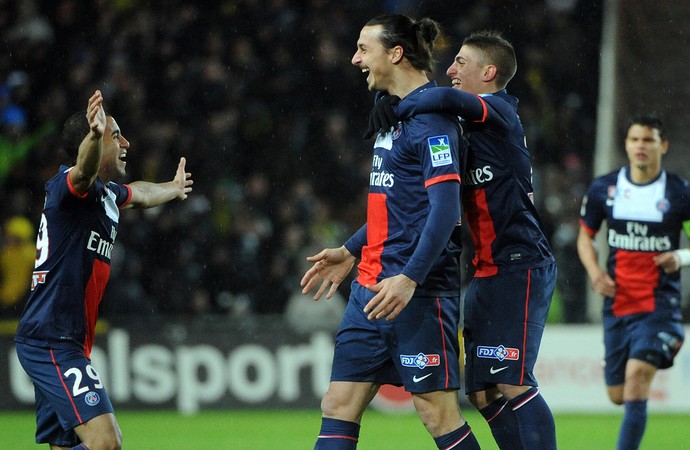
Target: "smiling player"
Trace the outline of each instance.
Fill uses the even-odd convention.
[[[117,233],[120,210],[133,207],[148,208],[176,199],[184,200],[192,189],[191,175],[185,171],[185,159],[181,158],[173,181],[158,184],[139,181],[122,185],[114,183],[113,179],[124,176],[129,145],[114,118],[104,113],[102,92],[96,91],[89,100],[86,113],[76,113],[65,122],[62,136],[63,146],[70,157],[77,158],[72,167],[62,166],[56,175],[46,183],[46,199],[38,232],[36,264],[32,279],[30,296],[20,319],[15,339],[19,360],[32,381],[35,389],[37,429],[35,442],[50,444],[51,449],[113,449],[121,447],[121,434],[109,399],[101,379],[90,361],[99,304],[109,277],[111,254]]]
[[[388,128],[390,116],[405,120],[422,113],[443,112],[459,116],[469,146],[463,181],[462,204],[473,238],[475,252],[474,261],[475,273],[464,298],[464,336],[466,360],[466,390],[469,399],[487,420],[497,443],[501,449],[556,449],[555,426],[550,409],[537,388],[538,384],[533,372],[556,281],[557,268],[538,213],[533,202],[532,170],[523,127],[517,112],[517,99],[507,93],[506,87],[518,69],[513,46],[496,31],[480,31],[467,36],[447,72],[454,88],[427,89],[414,103],[404,99],[390,112],[379,111],[396,102],[379,102],[371,115],[381,120],[369,128]]]
[[[359,275],[352,285],[351,295],[337,335],[330,385],[322,401],[322,425],[315,449],[356,449],[362,415],[382,384],[402,385],[411,393],[417,413],[440,449],[478,449],[477,441],[459,411],[457,392],[460,386],[458,329],[460,284],[459,273],[459,249],[451,240],[460,216],[460,170],[464,149],[459,138],[460,128],[451,116],[428,114],[421,115],[391,131],[378,134],[373,151],[366,224],[340,248],[326,249],[307,259],[314,264],[302,278],[303,293],[308,292],[321,282],[314,299],[331,296],[359,258]],[[430,19],[415,21],[404,15],[387,15],[370,20],[361,31],[352,63],[366,74],[367,87],[372,91],[385,91],[413,102],[425,90],[436,85],[428,80],[434,43],[439,33],[438,24]]]

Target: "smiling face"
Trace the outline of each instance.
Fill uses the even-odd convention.
[[[131,146],[121,133],[118,125],[113,117],[107,115],[105,131],[102,138],[102,151],[101,162],[99,170],[99,175],[103,180],[108,181],[125,175],[127,149]]]
[[[387,90],[390,83],[390,69],[391,63],[388,57],[389,53],[384,47],[379,39],[379,35],[383,28],[380,24],[372,26],[366,26],[361,30],[359,38],[357,42],[357,50],[353,56],[351,63],[361,69],[363,73],[367,73],[367,86],[370,91]]]
[[[668,141],[661,138],[658,129],[639,124],[632,124],[628,130],[625,142],[625,147],[629,162],[632,169],[651,176],[656,176],[661,169],[661,158],[668,150]]]
[[[482,53],[477,49],[471,46],[463,45],[457,55],[454,61],[448,68],[446,73],[451,79],[452,86],[457,89],[467,92],[478,94],[487,93],[485,80],[487,75],[487,71],[489,66],[484,64],[482,60]]]

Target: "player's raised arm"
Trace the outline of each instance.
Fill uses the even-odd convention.
[[[163,183],[154,183],[142,181],[138,181],[128,184],[132,190],[132,198],[127,207],[144,208],[150,208],[165,203],[174,199],[185,200],[192,189],[193,180],[191,178],[191,173],[186,172],[186,160],[183,156],[179,162],[175,176],[172,181]]]
[[[96,90],[89,100],[87,108],[86,117],[90,130],[88,134],[84,138],[79,147],[76,163],[69,175],[71,184],[78,193],[82,194],[86,192],[96,179],[100,166],[102,151],[102,137],[105,131],[106,125],[106,115],[103,106],[103,97],[100,91]]]

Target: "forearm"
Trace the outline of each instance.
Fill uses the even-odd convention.
[[[601,274],[602,270],[599,265],[597,252],[594,246],[593,238],[588,235],[581,229],[577,242],[577,249],[579,258],[588,275],[591,280],[595,280]]]
[[[485,107],[483,102],[477,95],[461,91],[451,88],[445,88],[439,87],[424,91],[418,98],[416,103],[401,101],[394,109],[400,118],[407,118],[418,114],[435,112],[440,113],[444,113],[461,116],[465,119],[470,121],[482,119],[485,112]]]
[[[96,179],[99,170],[102,153],[102,139],[97,133],[92,130],[82,141],[79,147],[76,164],[70,173],[70,179],[75,189],[81,193],[86,192]]]
[[[173,181],[162,183],[154,183],[142,181],[138,181],[128,184],[132,191],[132,198],[130,202],[131,206],[137,208],[151,208],[170,201],[180,196],[181,192],[179,184]]]
[[[449,181],[430,186],[429,193],[431,208],[424,227],[418,244],[412,256],[403,269],[402,274],[413,280],[419,285],[423,283],[432,267],[445,248],[460,216],[459,183]]]

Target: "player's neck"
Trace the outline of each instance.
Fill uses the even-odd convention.
[[[661,171],[661,166],[650,167],[652,166],[646,166],[632,165],[629,166],[630,176],[631,181],[636,184],[646,184],[652,181],[658,177]]]
[[[424,72],[416,71],[411,73],[409,72],[402,74],[398,77],[394,78],[387,91],[392,95],[396,95],[402,99],[416,89],[429,82],[427,75]]]

